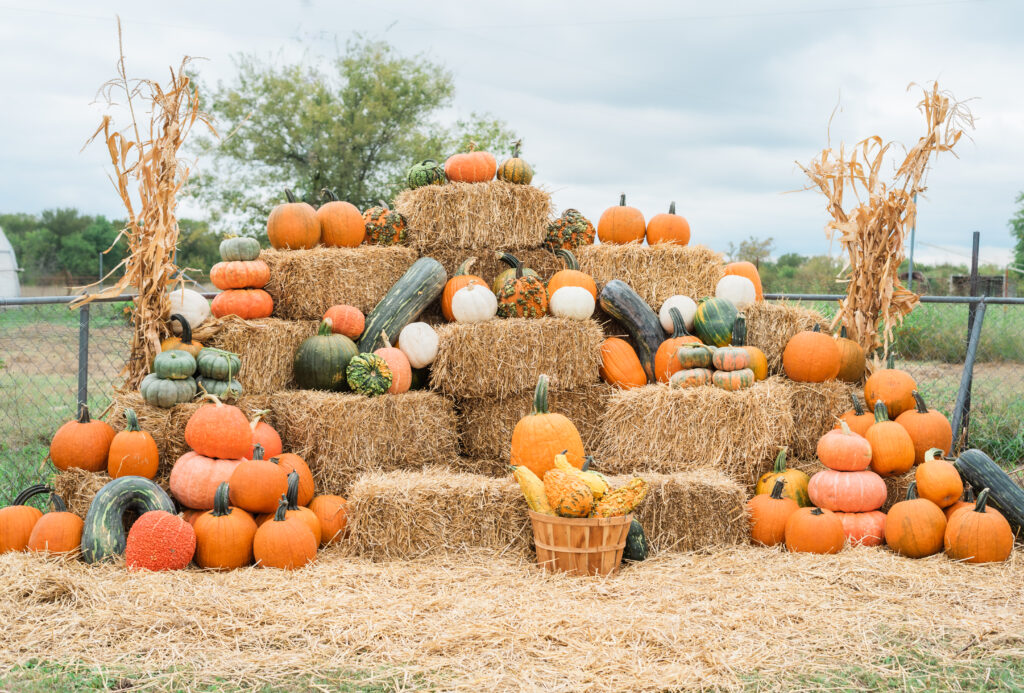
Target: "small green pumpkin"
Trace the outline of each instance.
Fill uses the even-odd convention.
[[[326,320],[320,323],[317,335],[308,338],[302,342],[295,354],[293,366],[295,381],[299,388],[340,391],[346,389],[346,369],[353,357],[358,354],[358,349],[352,340],[340,334],[332,334],[330,321]]]
[[[197,384],[194,378],[190,377],[178,380],[163,379],[152,373],[144,377],[140,385],[140,393],[145,401],[151,405],[163,408],[170,408],[178,404],[191,401],[197,393]]]
[[[682,370],[696,368],[707,369],[711,367],[713,355],[713,350],[707,346],[701,344],[685,343],[678,349],[676,357]]]
[[[509,183],[529,185],[532,182],[533,174],[532,168],[528,162],[520,158],[521,140],[517,140],[514,144],[513,148],[512,157],[501,163],[496,172],[496,179]]]
[[[192,377],[196,369],[196,360],[186,351],[174,349],[162,352],[155,357],[153,365],[153,374],[162,379],[183,380]]]
[[[406,179],[407,185],[410,189],[414,189],[428,185],[442,185],[446,182],[446,178],[443,165],[434,160],[425,160],[412,165],[407,171]]]
[[[204,347],[200,352],[197,359],[197,365],[200,375],[207,378],[226,380],[236,377],[240,370],[241,364],[239,356],[235,353],[220,349],[208,347]]]
[[[238,236],[225,238],[220,244],[219,249],[220,255],[223,261],[250,261],[255,260],[259,257],[261,249],[259,241],[255,238],[251,237]]]
[[[623,552],[623,561],[644,561],[649,556],[649,544],[644,532],[642,525],[634,518],[631,522]]]
[[[736,306],[728,299],[712,297],[700,300],[694,319],[694,330],[698,338],[706,344],[712,344],[719,347],[731,344],[733,329],[738,313]]]
[[[244,393],[244,388],[237,379],[223,380],[199,376],[196,380],[196,384],[199,389],[206,393],[214,395],[224,401],[231,401],[236,399]]]
[[[150,480],[137,476],[124,476],[109,482],[97,492],[90,506],[83,526],[81,546],[81,557],[87,563],[94,563],[113,558],[124,553],[126,545],[126,531],[122,521],[126,512],[134,511],[140,514],[155,510],[161,510],[175,514],[174,503],[162,489]]]
[[[390,388],[393,377],[392,372],[383,358],[372,353],[361,353],[351,359],[346,370],[347,383],[355,393],[371,396],[383,394]]]

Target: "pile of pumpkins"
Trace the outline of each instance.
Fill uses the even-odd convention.
[[[236,315],[244,319],[266,318],[272,314],[274,305],[272,297],[263,288],[270,279],[270,270],[267,264],[259,259],[260,247],[258,240],[250,237],[228,237],[221,242],[219,248],[221,262],[216,263],[210,270],[210,280],[221,292],[211,301],[210,310],[215,317]]]
[[[821,332],[820,326],[816,325],[810,330],[804,330],[796,333],[787,341],[782,358],[783,371],[789,379],[799,382],[819,383],[835,379],[850,383],[859,383],[865,374],[866,366],[865,352],[857,342],[847,337],[846,328],[842,327],[838,335],[832,336]]]

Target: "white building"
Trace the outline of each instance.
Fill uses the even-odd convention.
[[[11,298],[20,296],[20,290],[19,271],[14,249],[1,228],[0,229],[0,298]]]

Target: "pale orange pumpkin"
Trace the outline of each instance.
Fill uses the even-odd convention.
[[[365,326],[365,316],[359,309],[350,305],[340,304],[329,307],[322,319],[328,322],[333,333],[343,335],[353,340],[358,340],[362,334]]]
[[[384,346],[372,352],[382,358],[386,362],[392,373],[392,381],[387,393],[392,394],[398,394],[406,392],[410,389],[412,378],[411,366],[407,356],[400,350],[392,346],[386,333],[381,333]]]
[[[231,261],[219,262],[213,265],[210,271],[210,280],[215,287],[222,290],[252,288],[261,289],[268,283],[270,276],[269,266],[263,260],[255,260],[251,261]]]

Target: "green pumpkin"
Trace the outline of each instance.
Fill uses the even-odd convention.
[[[236,399],[244,393],[244,389],[240,382],[236,379],[226,380],[222,380],[200,376],[196,380],[197,387],[206,393],[214,395],[224,401],[231,401]]]
[[[181,380],[192,377],[196,369],[196,362],[192,355],[185,351],[175,349],[162,352],[155,357],[153,364],[153,374],[162,379]]]
[[[623,550],[623,561],[643,561],[648,557],[649,551],[649,544],[641,524],[634,518],[631,522],[630,528],[627,535],[625,546]]]
[[[721,298],[704,298],[698,305],[694,320],[694,331],[699,339],[706,344],[712,344],[719,347],[727,345],[731,343],[734,324],[738,315],[738,310],[731,301]]]
[[[179,380],[164,379],[160,378],[155,374],[151,373],[144,378],[140,385],[140,392],[143,398],[148,404],[163,408],[170,408],[178,404],[191,401],[197,393],[197,385],[195,379],[191,377]]]
[[[499,259],[510,267],[499,273],[495,278],[492,284],[492,289],[495,294],[499,295],[506,282],[516,278],[516,273],[517,267],[521,266],[522,262],[513,255],[503,252],[495,253]],[[523,276],[532,276],[540,278],[537,272],[532,269],[524,267],[522,271]]]
[[[383,358],[372,353],[361,353],[351,359],[346,370],[346,375],[349,386],[355,393],[371,396],[383,394],[390,388],[393,379],[392,372]]]
[[[411,166],[407,171],[406,181],[409,188],[412,189],[428,185],[442,185],[446,182],[446,178],[443,166],[434,160],[425,160]]]
[[[241,364],[239,356],[232,352],[205,346],[200,352],[197,358],[197,365],[200,375],[206,378],[222,380],[228,380],[237,376],[240,370]]]
[[[516,141],[513,150],[512,157],[502,162],[497,169],[496,174],[497,179],[508,183],[529,185],[532,182],[533,174],[532,166],[520,157],[521,141]]]
[[[261,248],[258,239],[251,237],[230,237],[223,240],[220,244],[219,249],[220,255],[223,261],[250,261],[255,260],[259,257]]]
[[[90,506],[83,525],[81,545],[81,558],[87,563],[94,563],[113,558],[124,553],[126,545],[126,533],[122,518],[129,510],[140,514],[155,510],[161,510],[174,514],[176,510],[173,502],[163,490],[152,481],[138,476],[124,476],[109,482],[97,492]]]
[[[299,388],[338,391],[346,389],[346,369],[353,358],[359,353],[354,341],[343,335],[333,333],[326,321],[320,324],[317,335],[305,339],[296,352],[293,365],[295,382]]]

